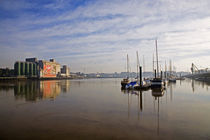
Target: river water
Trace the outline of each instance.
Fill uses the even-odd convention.
[[[31,81],[9,82],[0,82],[0,139],[92,139],[164,139],[210,139],[210,84],[202,82],[194,81],[188,79],[169,84],[164,91],[129,91],[121,90],[120,79],[88,79],[84,80],[73,80]]]

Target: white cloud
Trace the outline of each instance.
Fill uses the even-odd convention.
[[[105,72],[124,71],[125,58],[127,52],[131,60],[132,69],[135,70],[136,60],[136,50],[138,50],[141,56],[145,56],[147,70],[151,70],[152,66],[152,57],[155,47],[154,39],[158,38],[158,47],[161,60],[163,64],[167,60],[172,59],[177,67],[177,70],[186,70],[191,64],[194,59],[205,58],[198,62],[208,68],[210,64],[207,61],[210,57],[207,52],[210,45],[210,17],[209,0],[197,1],[180,0],[178,1],[169,0],[149,1],[117,1],[100,1],[89,3],[83,6],[80,6],[74,10],[69,11],[65,11],[61,13],[44,17],[36,16],[36,14],[28,15],[24,12],[25,17],[21,17],[18,19],[1,20],[0,25],[3,29],[0,33],[0,47],[7,46],[17,50],[19,55],[29,56],[28,52],[33,53],[30,55],[38,56],[42,58],[55,57],[59,62],[69,64],[72,69],[76,71],[82,70],[84,66],[91,72],[95,72],[101,69]],[[64,3],[62,1],[58,4],[54,3],[44,6],[53,9],[62,8]],[[11,54],[10,49],[4,48],[4,53]],[[3,66],[6,64],[1,62],[0,65]],[[18,51],[21,47],[22,49]]]

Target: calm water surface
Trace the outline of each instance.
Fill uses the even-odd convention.
[[[190,80],[178,81],[176,83],[168,85],[165,91],[151,91],[151,90],[139,92],[140,91],[122,91],[120,85],[120,79],[89,79],[87,80],[74,80],[48,81],[6,82],[0,83],[0,139],[89,139],[210,139],[210,84]]]

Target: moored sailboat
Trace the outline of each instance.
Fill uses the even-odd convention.
[[[175,77],[172,73],[172,63],[170,59],[170,71],[169,82],[175,83],[176,81],[176,75]]]
[[[127,55],[127,77],[122,80],[121,83],[121,87],[125,89],[127,84],[129,84],[130,80],[129,79],[129,62],[128,53]]]
[[[146,78],[142,79],[143,76],[142,75],[142,67],[141,67],[139,62],[138,51],[137,54],[137,81],[135,85],[132,87],[137,90],[145,89],[149,89],[150,87],[150,80],[149,80],[144,79]],[[144,57],[143,59],[143,66],[144,64]],[[144,65],[143,69],[145,67]],[[138,70],[139,68],[139,72]]]
[[[157,75],[156,73],[156,69],[155,72],[155,79],[154,77],[151,81],[151,88],[161,88],[165,85],[164,84],[162,77],[162,74],[160,78],[159,76],[159,72],[158,59],[158,57],[157,44],[157,40],[155,40],[156,48],[156,55],[157,69]]]

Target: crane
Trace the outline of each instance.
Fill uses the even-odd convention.
[[[192,64],[191,71],[193,75],[195,72],[199,72],[199,70],[193,62]]]

